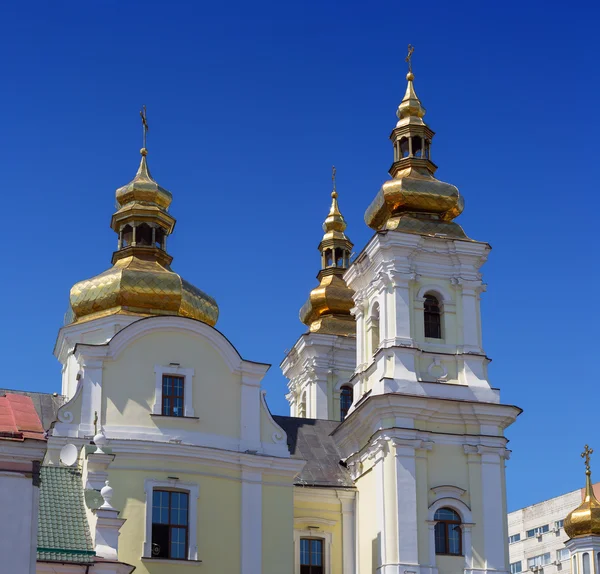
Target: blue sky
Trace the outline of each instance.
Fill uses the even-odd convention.
[[[60,368],[51,352],[72,284],[107,269],[117,239],[109,227],[116,188],[131,180],[138,166],[140,142],[139,108],[148,105],[150,164],[154,177],[175,195],[171,211],[179,222],[169,245],[175,271],[216,298],[222,311],[218,325],[246,358],[274,364],[264,381],[272,411],[286,414],[285,382],[277,365],[304,329],[297,312],[316,282],[321,225],[329,205],[331,164],[337,165],[340,204],[358,253],[372,234],[363,221],[364,212],[386,177],[393,153],[388,136],[395,123],[395,110],[405,90],[405,45],[414,44],[415,87],[428,112],[425,120],[437,134],[431,147],[439,178],[459,186],[467,205],[459,220],[470,237],[491,243],[494,249],[485,267],[484,338],[493,386],[501,387],[503,401],[520,405],[526,411],[508,433],[513,454],[507,470],[509,505],[511,510],[582,486],[584,471],[578,455],[586,441],[594,447],[597,386],[600,382],[598,334],[597,174],[599,107],[597,8],[592,2],[435,2],[411,4],[395,2],[137,2],[107,0],[99,2],[17,2],[0,7],[0,169],[3,192],[2,386],[43,391],[60,391]]]

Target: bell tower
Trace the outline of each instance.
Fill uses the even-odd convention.
[[[302,335],[281,364],[282,372],[289,380],[287,397],[290,404],[290,416],[336,420],[345,418],[353,402],[352,387],[348,382],[354,371],[356,351],[355,340],[355,322],[351,312],[353,306],[352,291],[347,286],[343,276],[349,266],[350,256],[353,245],[345,234],[346,223],[339,209],[334,166],[332,173],[333,190],[331,194],[332,201],[329,213],[323,224],[324,235],[318,247],[321,255],[321,268],[317,276],[319,284],[311,293],[300,311],[300,320],[309,327],[308,333]]]
[[[515,421],[521,409],[500,403],[499,391],[488,382],[488,359],[483,348],[479,298],[485,289],[480,271],[490,252],[489,244],[469,238],[455,219],[464,210],[463,198],[456,187],[435,178],[437,167],[431,159],[434,133],[424,121],[425,110],[414,89],[414,74],[409,66],[406,91],[397,111],[398,120],[391,134],[393,157],[389,180],[385,182],[366,211],[365,220],[375,233],[343,276],[354,295],[353,314],[356,320],[356,369],[351,381],[354,397],[352,410],[333,435],[358,489],[358,571],[386,574],[504,574],[508,569],[505,476],[505,462],[509,455],[504,430]]]

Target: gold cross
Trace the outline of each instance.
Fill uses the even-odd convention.
[[[581,453],[581,457],[585,459],[586,471],[587,472],[591,471],[590,470],[590,457],[593,452],[594,452],[592,448],[591,450],[587,444],[586,443],[584,450],[585,451]]]
[[[142,120],[143,132],[143,147],[145,150],[146,146],[146,138],[148,129],[149,129],[147,121],[146,108],[144,104],[141,111],[140,110],[140,115]]]
[[[336,170],[335,166],[332,166],[332,176],[333,192],[336,192]]]
[[[405,59],[405,60],[408,64],[408,67],[409,73],[412,73],[412,56],[414,51],[414,47],[410,44],[408,44],[408,53]]]

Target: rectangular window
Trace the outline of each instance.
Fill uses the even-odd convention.
[[[516,534],[509,536],[509,544],[512,544],[517,542],[521,540],[521,537],[519,532],[518,534]]]
[[[547,524],[527,531],[526,533],[526,537],[529,538],[539,536],[545,533],[549,532],[549,525]]]
[[[551,553],[548,552],[541,555],[535,556],[527,559],[527,563],[529,569],[536,566],[542,566],[550,564],[551,560]]]
[[[566,548],[562,548],[562,549],[557,550],[557,560],[560,561],[565,561],[569,559],[570,555],[570,551]]]
[[[162,414],[168,416],[184,416],[184,377],[171,375],[163,375],[162,382]]]
[[[313,538],[300,538],[300,574],[324,574],[324,568],[323,539]]]
[[[522,572],[522,564],[521,560],[516,562],[510,564],[510,570],[511,574],[518,574]]]
[[[558,530],[562,529],[564,525],[564,520],[559,520],[555,522],[555,529]]]
[[[188,518],[189,494],[185,492],[154,490],[152,508],[152,558],[188,559]]]

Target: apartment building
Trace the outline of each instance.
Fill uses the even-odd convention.
[[[544,574],[571,574],[571,568],[569,560],[569,551],[564,544],[568,537],[563,528],[564,518],[582,502],[583,488],[562,495],[515,511],[508,514],[509,553],[511,574],[517,574],[528,571],[536,572],[544,570]],[[594,491],[597,497],[600,493],[600,482],[594,485]]]

